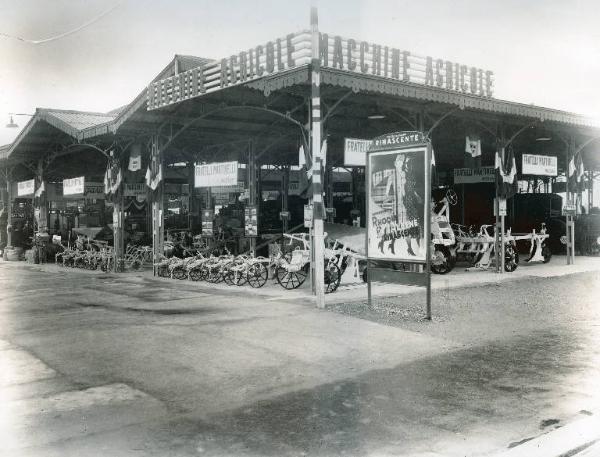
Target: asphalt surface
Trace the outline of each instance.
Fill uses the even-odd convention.
[[[328,310],[316,310],[310,305],[245,293],[243,288],[212,290],[197,284],[135,276],[102,274],[71,270],[43,271],[36,267],[0,264],[0,455],[13,456],[239,456],[365,456],[401,455],[432,456],[488,455],[519,446],[540,435],[600,412],[600,274],[596,272],[548,278],[527,278],[473,287],[434,290],[434,322],[423,321],[420,292],[377,301],[372,309],[359,302],[331,305]]]

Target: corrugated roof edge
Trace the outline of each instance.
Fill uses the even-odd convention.
[[[147,85],[134,99],[131,103],[122,107],[114,120],[91,127],[86,128],[81,131],[79,139],[82,140],[109,133],[115,134],[119,127],[136,111],[147,102]],[[181,64],[183,68],[178,71],[184,71],[214,62],[214,59],[207,58],[188,55],[175,54],[171,60],[151,81],[148,85],[158,80],[171,76],[175,71],[175,63]],[[190,66],[185,65],[185,59],[193,60],[194,64]]]

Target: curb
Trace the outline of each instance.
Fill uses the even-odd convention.
[[[593,416],[577,420],[557,429],[537,437],[513,448],[507,450],[493,455],[493,457],[563,457],[581,455],[597,455],[595,454],[578,454],[581,452],[587,452],[592,449],[598,450],[597,442],[600,442],[600,417]]]

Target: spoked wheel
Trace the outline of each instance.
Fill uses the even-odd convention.
[[[248,271],[246,270],[242,270],[234,271],[230,270],[230,274],[232,277],[232,283],[238,286],[242,286],[245,285],[248,281]]]
[[[341,278],[341,271],[337,264],[332,264],[330,265],[326,265],[325,268],[324,275],[325,293],[331,293],[336,291],[339,286]]]
[[[176,267],[172,270],[172,277],[175,279],[182,280],[186,278],[186,274],[184,268],[180,266]]]
[[[248,272],[248,282],[251,287],[256,288],[261,288],[267,282],[268,278],[268,268],[264,264],[260,263],[256,263],[251,266]]]
[[[544,257],[543,263],[547,263],[551,260],[552,254],[552,252],[549,247],[545,244],[543,245],[542,246],[542,253],[543,259]]]
[[[450,250],[445,246],[436,246],[431,261],[431,272],[438,274],[445,274],[449,272],[453,269],[455,263],[453,260]]]
[[[204,270],[200,268],[195,268],[189,271],[189,278],[193,281],[199,281],[205,279],[204,276]]]
[[[504,268],[506,272],[512,272],[516,270],[519,262],[519,257],[518,253],[513,245],[509,244],[505,246],[505,264]]]
[[[276,273],[276,277],[279,284],[286,289],[290,290],[295,289],[302,285],[306,279],[307,275],[307,269],[308,265],[302,268],[297,271],[288,271],[286,267],[290,268],[289,265],[282,265],[277,268]]]
[[[224,278],[223,277],[222,272],[217,268],[209,268],[208,270],[207,281],[214,284],[222,282]]]

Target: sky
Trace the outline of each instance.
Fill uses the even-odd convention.
[[[0,145],[10,143],[20,130],[4,128],[10,113],[32,113],[39,107],[105,112],[131,102],[177,53],[213,58],[225,57],[247,48],[309,27],[311,1],[237,0],[0,0],[0,33],[40,40],[74,29],[116,5],[111,12],[81,31],[54,41],[36,45],[0,36]],[[320,31],[398,48],[493,71],[495,75],[495,98],[566,110],[600,119],[600,11],[595,0],[319,0],[318,4]],[[22,127],[28,122],[28,116],[14,116],[15,121]]]

